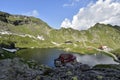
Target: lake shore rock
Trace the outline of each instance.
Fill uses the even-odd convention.
[[[11,59],[6,59],[0,60],[0,80],[120,80],[120,64],[115,64],[101,65],[97,65],[93,67],[90,67],[90,66],[86,64],[82,64],[77,62],[73,64],[69,63],[63,66],[57,67],[50,67],[43,65],[37,65],[31,66],[24,62],[22,59],[18,58],[15,58]]]

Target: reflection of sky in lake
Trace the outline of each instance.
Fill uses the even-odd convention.
[[[52,66],[54,66],[54,59],[58,58],[59,56],[63,51],[55,49],[46,49],[46,52],[41,55],[39,52],[38,56],[39,54],[38,58],[36,55],[33,57],[36,61],[37,58],[38,63],[47,65]]]
[[[61,53],[67,53],[65,52],[64,51],[53,48],[43,48],[41,49],[27,49],[23,51],[22,50],[22,54],[20,54],[20,56],[26,59],[33,60],[35,60],[37,63],[42,64],[49,65],[50,66],[54,66],[54,59],[58,58]],[[112,58],[108,56],[102,54],[92,55],[85,55],[73,54],[77,57],[77,61],[78,61],[84,64],[89,64],[87,65],[93,66],[97,64],[114,64],[117,62],[114,62]]]
[[[106,55],[102,54],[86,55],[81,55],[75,54],[76,57],[77,55],[77,61],[78,61],[85,64],[90,64],[88,65],[93,66],[97,64],[116,64],[118,63],[114,62],[114,60],[110,57]]]

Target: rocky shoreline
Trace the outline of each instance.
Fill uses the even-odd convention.
[[[36,65],[36,64],[31,62],[27,63],[23,60],[19,58],[14,58],[12,59],[6,59],[0,60],[0,80],[120,80],[120,64],[112,64],[104,65],[100,64],[102,65],[97,65],[93,67],[88,66],[90,65],[85,64],[77,63],[79,62],[73,63],[69,63],[63,66],[59,67],[50,67],[43,65]]]

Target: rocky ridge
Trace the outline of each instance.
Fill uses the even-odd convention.
[[[50,67],[43,65],[36,65],[32,63],[32,65],[29,64],[29,65],[23,60],[19,58],[14,58],[12,59],[6,59],[0,60],[0,80],[120,80],[120,64],[116,65],[115,64],[103,65],[97,65],[93,67],[90,67],[90,66],[86,64],[76,63],[69,63],[63,66],[59,67]]]

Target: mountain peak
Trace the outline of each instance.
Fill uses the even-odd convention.
[[[49,27],[50,28],[48,25],[48,24],[41,20],[41,19],[30,16],[29,18],[29,16],[19,15],[14,15],[4,12],[0,11],[0,21],[1,21],[7,24],[11,24],[15,26],[23,25],[28,24],[32,24],[45,25]]]
[[[8,38],[11,37],[8,35],[12,35],[11,39],[10,40],[14,41],[19,46],[17,47],[24,46],[33,46],[33,44],[39,46],[55,46],[55,44],[61,44],[60,47],[67,46],[67,45],[63,43],[67,41],[72,41],[76,47],[78,46],[82,48],[83,47],[88,45],[97,47],[102,44],[106,45],[113,48],[119,48],[120,46],[120,36],[119,38],[120,32],[120,27],[116,26],[114,26],[107,24],[96,23],[94,26],[87,30],[82,30],[82,31],[71,29],[73,28],[62,28],[57,30],[53,29],[43,21],[39,19],[34,17],[30,17],[21,15],[12,15],[8,13],[0,12],[0,35],[6,35],[8,36],[5,38],[0,36],[2,41],[1,42],[6,40],[6,38],[9,40]],[[80,42],[76,44],[76,41]],[[19,41],[18,39],[19,37]]]

